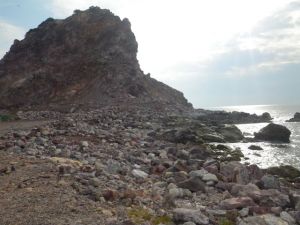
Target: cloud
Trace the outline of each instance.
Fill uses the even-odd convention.
[[[9,23],[5,21],[1,21],[0,19],[0,58],[7,52],[15,39],[21,39],[23,38],[26,31],[22,28]]]

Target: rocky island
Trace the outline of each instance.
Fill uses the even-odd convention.
[[[244,141],[243,133],[233,124],[255,122],[270,122],[272,118],[268,113],[259,116],[235,112],[211,111],[193,108],[180,92],[144,74],[139,65],[136,56],[138,46],[127,19],[122,20],[108,10],[92,7],[85,11],[76,10],[73,15],[63,20],[49,19],[27,33],[24,40],[14,42],[10,50],[0,62],[0,185],[0,224],[31,225],[49,224],[128,225],[170,225],[174,224],[195,225],[207,224],[224,225],[267,225],[291,225],[300,223],[300,171],[290,166],[262,169],[255,165],[244,164],[239,161],[244,157],[240,150],[228,147],[226,143]]]

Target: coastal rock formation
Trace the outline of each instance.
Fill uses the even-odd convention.
[[[121,103],[140,102],[145,103],[156,102],[177,105],[181,107],[191,107],[181,92],[175,90],[143,73],[137,59],[138,44],[132,31],[130,23],[126,18],[122,20],[108,10],[92,7],[85,11],[75,10],[73,15],[63,20],[49,18],[36,28],[29,31],[21,41],[15,40],[9,51],[0,62],[0,108],[32,106],[61,106],[77,105],[94,107]]]
[[[272,141],[288,142],[291,140],[289,140],[291,133],[291,131],[287,128],[284,126],[276,124],[270,123],[265,127],[261,129],[258,133],[254,133],[255,139],[259,140]]]
[[[194,116],[199,120],[206,123],[233,124],[253,123],[257,123],[270,122],[272,119],[271,115],[267,112],[263,113],[262,115],[250,114],[251,113],[232,111],[234,112],[218,111],[207,110],[201,109],[197,109]]]
[[[299,171],[292,167],[272,168],[265,170],[255,165],[244,164],[237,161],[243,156],[226,146],[206,143],[202,144],[196,143],[194,138],[197,133],[185,129],[191,125],[188,117],[176,118],[178,123],[175,129],[169,131],[174,119],[174,109],[167,112],[136,105],[129,111],[115,106],[86,111],[73,112],[33,111],[19,112],[20,121],[8,124],[8,130],[0,123],[0,187],[1,191],[0,206],[0,224],[40,225],[59,224],[63,225],[76,224],[88,225],[109,224],[123,225],[128,224],[136,225],[143,224],[250,224],[285,224],[280,220],[299,221],[300,215],[300,190]],[[211,128],[202,124],[197,125],[191,122],[203,132]],[[161,139],[156,133],[167,133],[169,138]],[[48,121],[30,121],[31,118],[48,118]],[[265,218],[259,223],[254,223],[254,217]],[[290,221],[288,225],[296,224]]]
[[[300,122],[300,113],[298,112],[297,111],[294,115],[294,117],[286,121],[287,122]]]

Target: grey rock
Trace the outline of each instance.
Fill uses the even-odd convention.
[[[197,225],[193,222],[186,222],[182,225]]]
[[[120,172],[121,170],[121,166],[119,162],[115,160],[111,159],[110,158],[107,162],[106,170],[108,173],[115,174]]]
[[[224,138],[226,142],[236,142],[240,141],[245,138],[244,137],[241,131],[234,125],[225,125],[225,126],[220,128],[218,131]]]
[[[289,140],[291,133],[291,131],[287,128],[285,126],[271,123],[265,127],[261,129],[258,133],[254,133],[255,139],[259,140],[272,141],[288,142],[291,140]]]
[[[192,195],[191,191],[187,189],[177,188],[172,188],[170,189],[169,190],[169,197],[172,199],[181,198],[188,197],[192,196]]]
[[[196,177],[192,177],[188,179],[177,184],[178,187],[190,190],[190,191],[195,192],[201,191],[203,192],[207,191],[205,189],[205,184],[200,178]]]
[[[248,148],[248,149],[253,150],[263,150],[263,148],[257,145],[250,145]]]
[[[191,177],[198,177],[202,179],[205,174],[209,174],[207,173],[209,172],[203,169],[199,170],[195,170],[190,172],[189,175]]]
[[[144,179],[148,177],[149,175],[143,171],[137,169],[133,169],[135,170],[132,170],[132,175],[137,178],[143,178]]]
[[[295,225],[296,223],[295,219],[288,213],[284,211],[280,213],[280,218],[285,221],[288,222],[289,225]]]
[[[206,182],[209,181],[218,182],[218,179],[216,175],[209,173],[205,174],[204,174],[202,178],[202,180]]]
[[[240,197],[236,198],[232,198],[221,201],[220,206],[223,209],[228,210],[237,209],[241,209],[246,207],[255,206],[255,204],[253,200],[251,198],[247,197]]]
[[[279,179],[272,175],[264,175],[261,180],[263,187],[263,188],[268,189],[276,189],[280,190],[280,184]]]
[[[173,217],[174,221],[179,222],[192,222],[198,225],[205,225],[209,224],[209,218],[203,214],[200,210],[189,209],[183,208],[177,208],[173,210]]]
[[[239,215],[242,217],[244,217],[248,216],[249,212],[249,208],[244,208],[239,211]]]
[[[289,225],[288,223],[280,218],[270,214],[264,214],[266,215],[256,216],[247,217],[242,220],[238,222],[238,225]]]

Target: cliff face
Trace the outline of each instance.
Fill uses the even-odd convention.
[[[48,19],[42,23],[35,29],[30,30],[22,41],[16,40],[8,52],[0,62],[0,108],[32,106],[62,105],[75,104],[90,106],[105,105],[114,103],[131,101],[140,102],[158,102],[178,105],[184,107],[190,107],[190,105],[181,93],[143,74],[136,57],[138,46],[129,21],[125,19],[121,20],[108,10],[92,7],[85,11],[76,10],[73,15],[63,20]]]

